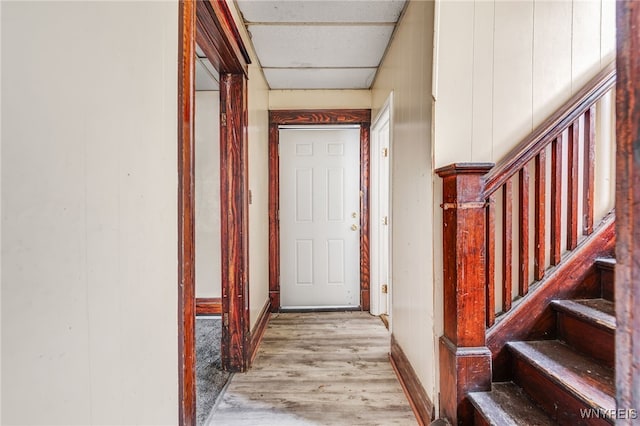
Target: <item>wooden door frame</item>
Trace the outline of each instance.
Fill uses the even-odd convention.
[[[392,121],[393,93],[390,94],[375,118],[372,120],[371,133],[373,134],[374,130],[381,122],[382,118],[385,114],[388,118],[389,128],[388,141],[388,159],[389,165],[387,187],[388,221],[390,221],[392,216],[391,205],[391,176],[392,134],[391,119]],[[388,280],[387,307],[386,314],[391,317],[391,266],[391,228],[387,224],[388,240],[388,246],[389,252],[386,260],[388,271]],[[374,284],[370,284],[370,291],[371,299],[375,301],[378,309],[374,309],[374,313],[382,311],[380,308],[380,297],[381,291],[380,287],[382,283]],[[382,222],[371,226],[370,231],[370,244],[375,243],[379,243],[380,233],[374,230],[384,228]],[[371,140],[371,153],[377,148],[379,150],[372,155],[370,161],[376,161],[382,154],[378,147],[374,146],[372,135]],[[375,195],[372,190],[369,196],[374,199]],[[378,206],[371,205],[371,210],[378,209]],[[375,253],[374,249],[370,248],[370,256]],[[374,241],[374,236],[378,237],[378,241]],[[370,180],[373,177],[371,172]]]
[[[195,349],[195,213],[194,169],[195,53],[196,40],[213,65],[220,73],[220,137],[221,191],[222,313],[223,317],[222,356],[223,365],[227,370],[242,371],[247,367],[249,353],[248,220],[247,93],[248,66],[250,59],[226,2],[213,0],[180,0],[179,5],[178,90],[178,329],[179,425],[190,426],[196,424]]]
[[[370,135],[371,109],[319,109],[317,110],[270,110],[269,115],[269,261],[269,291],[270,303],[272,312],[280,311],[280,228],[278,215],[279,205],[279,156],[278,152],[279,134],[279,127],[283,125],[330,125],[353,124],[360,125],[360,280],[360,309],[368,312],[370,299],[369,289],[370,281],[369,236],[369,211]]]

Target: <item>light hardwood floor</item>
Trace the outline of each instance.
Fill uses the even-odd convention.
[[[360,312],[336,313],[289,313],[273,314],[253,366],[249,372],[235,375],[208,420],[210,425],[400,425],[417,425],[416,420],[388,359],[389,335],[379,318]]]

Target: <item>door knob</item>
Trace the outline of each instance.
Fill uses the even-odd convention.
[[[358,228],[359,227],[355,224],[354,223],[351,227],[352,232],[353,231],[356,231]]]

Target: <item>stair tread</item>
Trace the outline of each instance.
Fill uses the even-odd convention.
[[[552,306],[556,309],[572,314],[582,319],[612,331],[616,330],[615,306],[613,302],[605,299],[584,299],[580,300],[556,300],[552,301]]]
[[[553,425],[554,423],[546,414],[529,399],[521,388],[512,382],[492,383],[492,391],[488,392],[473,392],[468,395],[472,403],[484,416],[487,421],[493,425],[521,425],[525,424],[533,426],[538,426]]]
[[[616,405],[614,397],[615,391],[614,374],[613,370],[590,358],[584,356],[574,351],[568,345],[556,340],[546,341],[511,342],[507,344],[511,351],[524,359],[554,382],[566,389],[575,397],[592,408],[615,409]]]

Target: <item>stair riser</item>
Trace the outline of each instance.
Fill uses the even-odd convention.
[[[602,298],[612,301],[614,301],[614,268],[608,267],[598,267],[600,279],[602,290]]]
[[[613,424],[601,419],[582,419],[580,415],[580,410],[591,408],[571,395],[559,385],[552,381],[538,370],[518,356],[514,356],[513,362],[514,382],[521,386],[543,409],[554,421],[561,425],[606,425]]]
[[[615,364],[615,335],[613,331],[605,330],[592,324],[564,312],[558,312],[558,317],[557,328],[558,338],[578,350],[578,351],[602,362],[609,367],[613,368]]]
[[[479,412],[477,408],[474,407],[474,426],[489,426],[491,425],[483,415],[483,414]]]

